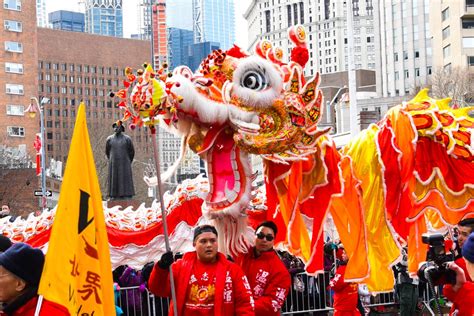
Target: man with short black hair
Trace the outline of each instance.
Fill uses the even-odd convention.
[[[277,233],[277,227],[275,223],[271,221],[265,221],[258,225],[255,232],[255,246],[251,248],[248,253],[236,258],[236,263],[240,265],[249,280],[252,291],[255,301],[255,316],[279,315],[281,308],[284,303],[289,291],[291,284],[291,278],[287,269],[280,259],[273,247],[275,238]]]
[[[227,260],[224,254],[218,252],[218,234],[216,228],[210,225],[204,225],[196,227],[194,233],[193,245],[197,251],[185,253],[183,258],[173,263],[173,252],[166,252],[155,265],[151,273],[148,284],[149,289],[157,296],[166,297],[171,296],[169,277],[169,267],[172,265],[177,302],[170,303],[170,315],[173,315],[173,303],[177,306],[178,316],[197,315],[203,316],[220,315],[254,315],[253,306],[253,300],[247,279],[241,269],[235,264]]]
[[[456,274],[456,283],[445,287],[443,292],[449,300],[453,302],[450,315],[467,316],[474,315],[474,283],[466,280],[468,277],[472,278],[474,275],[474,233],[471,233],[468,237],[463,240],[462,252],[463,256],[462,260],[466,261],[466,269],[462,269],[458,264],[452,262],[448,263],[448,268],[452,269]],[[464,271],[467,270],[467,273]]]
[[[471,278],[467,272],[466,263],[462,255],[462,250],[463,246],[469,235],[473,232],[474,232],[474,218],[465,218],[458,223],[457,227],[458,235],[458,240],[457,238],[459,249],[459,255],[455,260],[454,262],[460,267],[464,270],[466,277],[467,281],[472,282]]]

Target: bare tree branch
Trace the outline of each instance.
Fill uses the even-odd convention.
[[[436,98],[452,98],[451,106],[455,105],[461,107],[468,106],[471,101],[472,103],[474,96],[474,78],[466,68],[458,67],[453,67],[450,69],[437,69],[432,75],[431,81],[432,87],[432,95]]]

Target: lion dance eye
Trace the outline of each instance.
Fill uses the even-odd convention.
[[[259,91],[265,89],[268,85],[266,78],[263,74],[257,71],[253,70],[251,70],[243,75],[241,81],[241,86],[242,86],[249,89]]]

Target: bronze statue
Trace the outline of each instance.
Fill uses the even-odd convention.
[[[111,126],[114,128],[115,134],[109,136],[106,141],[106,155],[109,160],[108,192],[108,196],[111,200],[118,199],[125,199],[130,198],[135,194],[133,182],[131,164],[134,158],[135,153],[131,138],[129,136],[124,134],[125,129],[121,121],[118,121]]]

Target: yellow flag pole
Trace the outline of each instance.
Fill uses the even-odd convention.
[[[156,128],[154,125],[150,125],[150,130],[153,137],[152,141],[157,180],[158,195],[160,202],[160,206],[162,217],[163,229],[165,240],[165,246],[167,252],[171,251],[169,240],[168,229],[166,220],[167,216],[164,204],[162,183],[161,181],[160,160],[158,152],[156,135]],[[174,315],[178,315],[177,310],[177,305],[175,288],[172,267],[170,264],[169,269],[170,283],[171,293],[171,297],[174,303],[173,305]]]

